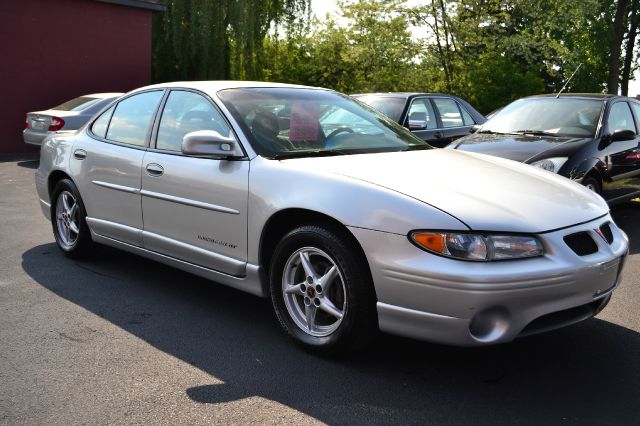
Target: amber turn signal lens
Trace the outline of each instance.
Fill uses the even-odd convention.
[[[414,241],[421,246],[431,251],[438,253],[445,253],[445,235],[436,233],[417,233],[412,236]]]

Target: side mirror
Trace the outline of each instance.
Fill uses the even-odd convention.
[[[215,131],[209,130],[202,130],[189,133],[184,136],[181,147],[181,152],[188,155],[205,156],[216,158],[237,158],[245,156],[234,137],[224,137]]]
[[[634,131],[626,129],[624,130],[619,129],[614,131],[614,133],[610,136],[610,140],[613,142],[618,141],[625,141],[632,140],[636,138],[636,134]]]
[[[410,114],[408,121],[408,129],[413,130],[423,130],[427,128],[427,112],[414,112]]]
[[[476,124],[472,126],[469,131],[470,134],[476,133],[481,127],[481,125],[477,124]]]

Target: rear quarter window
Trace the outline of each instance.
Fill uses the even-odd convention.
[[[101,114],[94,122],[90,130],[97,136],[104,138],[106,137],[106,134],[109,123],[115,107],[113,107]]]

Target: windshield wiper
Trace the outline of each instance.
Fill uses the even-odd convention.
[[[506,134],[502,132],[498,132],[490,130],[481,130],[475,133],[482,134],[490,134],[502,135]]]
[[[344,150],[340,150],[330,149],[328,150],[315,150],[293,151],[285,152],[274,155],[270,158],[278,160],[295,158],[314,157],[334,156],[343,155],[347,155],[351,153]]]
[[[426,144],[422,144],[420,145],[411,145],[401,151],[407,151],[422,150],[426,150],[434,148],[430,145]]]
[[[537,136],[543,136],[560,137],[557,134],[538,130],[517,130],[519,131],[514,131],[509,133],[516,134],[530,135]]]

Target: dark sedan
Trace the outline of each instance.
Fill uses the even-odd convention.
[[[577,181],[603,196],[610,204],[640,195],[640,102],[630,98],[612,95],[590,94],[564,94],[558,97],[554,95],[533,96],[515,101],[498,112],[474,134],[458,140],[447,148],[477,152],[510,159],[533,165]]]
[[[371,93],[369,94],[355,94],[351,96],[374,108],[410,130],[417,136],[426,141],[431,145],[437,147],[443,147],[455,140],[471,133],[474,126],[485,123],[486,118],[467,102],[463,99],[453,95],[421,93]]]

